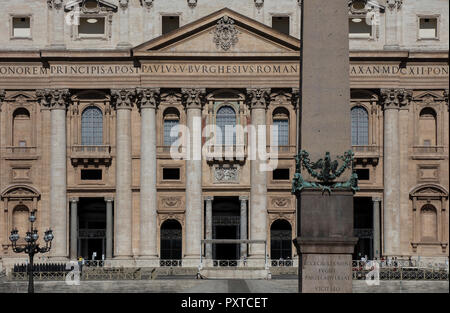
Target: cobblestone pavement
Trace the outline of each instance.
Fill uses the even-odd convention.
[[[122,292],[131,293],[139,292],[150,293],[166,292],[173,293],[187,292],[193,293],[297,293],[298,281],[294,279],[250,280],[197,280],[185,277],[181,277],[176,279],[168,278],[145,281],[82,281],[80,286],[71,286],[67,285],[63,282],[50,281],[46,282],[35,282],[35,291],[38,293],[52,293],[56,292],[71,293],[89,293],[93,292],[108,293],[118,293]],[[353,293],[360,293],[445,293],[449,292],[449,281],[381,281],[380,286],[369,286],[363,281],[353,281]],[[0,293],[21,293],[27,291],[27,282],[0,282]]]

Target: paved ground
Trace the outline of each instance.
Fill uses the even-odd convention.
[[[196,280],[189,277],[177,277],[177,279],[167,277],[154,280],[144,281],[82,281],[80,286],[70,286],[65,284],[65,282],[35,282],[35,290],[37,293],[44,292],[52,293],[56,292],[75,293],[91,292],[110,293],[124,292],[129,293],[137,292],[152,293],[164,292],[175,293],[185,292],[192,293],[293,293],[297,292],[298,281],[293,278],[265,280]],[[449,281],[381,281],[380,286],[369,286],[363,281],[353,281],[353,293],[381,293],[385,292],[392,293],[449,293]],[[27,292],[27,282],[6,282],[4,281],[0,283],[0,293],[5,293],[9,292],[16,293]]]

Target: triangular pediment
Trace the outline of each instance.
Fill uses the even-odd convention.
[[[416,95],[415,94],[414,100],[421,100],[426,102],[427,100],[430,101],[434,101],[443,100],[443,98],[442,94],[441,94],[436,91],[423,91],[425,92],[421,92]]]
[[[206,56],[210,57],[219,56],[223,57],[234,56],[299,56],[300,46],[300,41],[296,38],[277,31],[261,23],[240,14],[227,8],[225,8],[184,26],[167,34],[163,35],[143,44],[138,46],[133,49],[133,56],[140,56],[170,55],[175,56]]]

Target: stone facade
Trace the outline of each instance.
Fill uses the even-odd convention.
[[[0,1],[1,33],[10,35],[0,37],[0,261],[10,265],[17,257],[10,249],[8,235],[13,226],[25,232],[27,212],[36,208],[40,233],[50,226],[56,233],[51,255],[55,259],[73,258],[100,249],[105,257],[124,265],[148,264],[157,265],[163,253],[165,259],[182,257],[184,266],[197,266],[200,256],[219,259],[221,248],[200,244],[200,240],[220,238],[218,224],[236,239],[267,240],[266,253],[263,245],[241,244],[235,256],[259,259],[272,252],[271,233],[279,233],[275,222],[288,221],[291,239],[296,237],[296,199],[291,193],[291,182],[295,167],[293,157],[298,149],[299,107],[298,103],[300,34],[300,6],[298,0],[228,1],[225,9],[221,1],[109,0],[90,6],[81,1]],[[370,212],[370,225],[355,227],[370,234],[372,256],[448,257],[448,156],[449,152],[448,57],[448,1],[430,0],[426,5],[418,0],[369,2],[364,9],[349,8],[349,18],[365,17],[376,11],[381,23],[373,25],[369,38],[350,37],[350,108],[361,108],[367,114],[367,139],[353,145],[361,190],[354,195],[366,204],[354,209]],[[243,158],[215,155],[206,141],[192,132],[180,141],[208,150],[212,154],[200,160],[174,160],[165,141],[165,125],[199,125],[216,124],[219,110],[224,107],[232,108],[236,125],[270,125],[287,119],[287,140],[278,150],[277,169],[285,169],[285,176],[258,170],[261,160],[248,155],[249,135],[236,133],[235,151],[243,149]],[[81,19],[104,19],[103,33],[84,37],[82,29],[70,22],[78,9]],[[418,38],[421,17],[437,18],[436,38]],[[15,36],[14,18],[30,17],[30,35]],[[289,16],[289,36],[271,28],[272,17]],[[180,28],[161,36],[164,16],[179,16]],[[101,125],[100,141],[88,142],[88,133],[99,116]],[[83,122],[83,115],[90,107],[94,117]],[[322,111],[327,123],[339,123]],[[290,245],[291,258],[295,258],[295,249]],[[88,248],[92,240],[102,241]],[[309,129],[301,129],[304,137]]]

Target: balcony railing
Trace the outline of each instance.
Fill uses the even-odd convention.
[[[32,146],[21,147],[19,146],[9,146],[11,147],[6,147],[6,153],[10,155],[18,155],[22,156],[31,155],[36,153],[36,147]]]
[[[247,150],[245,144],[237,144],[233,145],[206,145],[206,153],[205,157],[207,161],[212,161],[217,160],[221,161],[226,160],[238,160],[243,161],[247,156]]]
[[[352,149],[355,154],[366,154],[375,155],[379,155],[379,146],[369,145],[355,145],[351,147],[353,148]]]
[[[111,160],[111,146],[107,145],[73,145],[71,148],[71,159],[73,165],[77,165],[80,163],[91,162],[91,161],[104,163],[105,164],[110,164]]]
[[[444,153],[444,146],[414,146],[413,149],[413,154],[417,155],[422,154],[420,155],[427,154],[437,154],[439,155]]]

